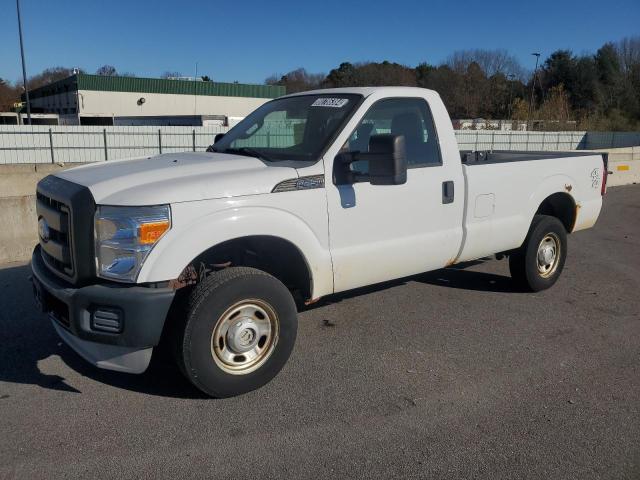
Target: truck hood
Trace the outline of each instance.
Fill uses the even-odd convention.
[[[56,173],[57,177],[88,187],[92,193],[96,204],[123,205],[146,205],[163,204],[268,193],[281,181],[298,177],[296,168],[272,165],[252,157],[218,153],[185,152],[91,164]]]

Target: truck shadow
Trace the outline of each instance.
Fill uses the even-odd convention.
[[[136,375],[113,372],[99,369],[87,363],[65,344],[57,335],[47,316],[37,311],[32,296],[31,285],[28,279],[30,272],[28,264],[0,269],[0,295],[2,308],[0,312],[0,382],[34,385],[47,389],[77,394],[82,393],[82,386],[86,381],[77,382],[77,374],[114,387],[158,396],[182,398],[206,398],[187,381],[169,359],[169,355],[163,351],[155,351],[149,369],[141,375]],[[66,378],[62,376],[65,369],[55,364],[60,361],[74,372]],[[0,399],[9,398],[6,391],[0,383]]]
[[[309,310],[332,304],[338,303],[343,300],[384,290],[412,282],[416,282],[449,288],[498,293],[525,293],[522,289],[517,286],[510,277],[496,274],[467,270],[470,267],[482,264],[493,259],[484,257],[483,259],[460,263],[446,268],[355,289],[328,296],[313,304],[304,307],[303,310]]]
[[[459,289],[489,292],[508,293],[523,293],[524,291],[514,282],[510,276],[506,276],[490,273],[467,270],[471,266],[482,264],[492,259],[481,259],[476,261],[465,262],[451,266],[447,268],[430,272],[416,276],[413,280],[423,283]]]
[[[33,385],[43,388],[76,394],[82,393],[81,388],[86,382],[77,380],[77,375],[118,388],[157,396],[196,399],[207,398],[185,379],[171,360],[166,349],[156,347],[149,369],[140,376],[102,370],[87,364],[58,337],[46,315],[37,311],[32,298],[31,286],[28,279],[30,272],[28,265],[0,268],[0,291],[2,308],[0,314],[0,382]],[[442,287],[491,292],[518,292],[509,277],[464,269],[484,262],[480,260],[414,276],[362,288],[330,296],[304,309],[309,310],[340,302],[345,299],[379,291],[412,282],[418,282]],[[68,378],[47,371],[65,371],[55,364],[59,359],[74,372]],[[6,393],[0,384],[0,399],[7,398]]]

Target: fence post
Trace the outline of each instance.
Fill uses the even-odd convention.
[[[197,151],[196,150],[196,136],[195,129],[193,129],[192,132],[192,140],[193,152]]]
[[[492,130],[491,142],[491,146],[490,150],[492,151],[495,150],[495,130]]]
[[[616,136],[616,132],[614,132],[612,133],[611,148],[616,148],[615,143]]]
[[[530,133],[531,132],[527,131],[526,147],[526,151],[529,151],[529,143]]]
[[[477,129],[475,132],[475,145],[474,150],[477,151],[478,149],[478,142],[479,132]]]
[[[159,154],[162,154],[162,138],[161,129],[158,129],[158,138]]]
[[[509,140],[508,144],[509,148],[508,148],[510,152],[512,149],[512,143],[513,131],[510,131],[508,136]]]
[[[108,152],[107,139],[107,135],[106,128],[104,128],[103,131],[103,135],[104,155],[104,160],[107,161],[108,161]]]
[[[543,131],[542,142],[542,151],[545,151],[546,133],[546,131]]]
[[[53,141],[53,135],[52,130],[50,127],[48,132],[49,134],[50,147],[51,161],[52,164],[56,163],[55,162],[54,152]]]
[[[559,151],[560,137],[560,133],[556,133],[556,139],[557,137],[556,146],[556,151]]]

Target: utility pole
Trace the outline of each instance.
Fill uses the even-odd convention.
[[[515,79],[515,75],[513,74],[509,74],[507,75],[507,79],[509,82],[509,92],[508,115],[508,119],[512,121],[512,113],[513,91],[513,80]]]
[[[536,57],[536,61],[534,70],[534,74],[532,82],[530,102],[528,114],[527,125],[527,129],[529,129],[529,124],[531,120],[532,111],[533,111],[534,92],[535,84],[537,77],[537,70],[538,66],[539,58],[541,54],[537,52],[531,54]]]
[[[194,116],[198,115],[197,114],[197,88],[198,68],[198,62],[196,62],[195,65],[194,89]]]
[[[26,101],[28,122],[30,126],[32,124],[31,119],[31,109],[30,105],[29,92],[27,82],[26,72],[24,51],[21,19],[20,6],[20,0],[16,0],[17,11],[19,32],[20,46],[22,65],[23,79]]]

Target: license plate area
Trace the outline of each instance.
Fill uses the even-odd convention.
[[[34,298],[37,306],[40,311],[47,314],[49,318],[55,321],[62,326],[68,329],[70,325],[69,314],[69,309],[66,304],[46,291],[34,275],[32,282]]]

